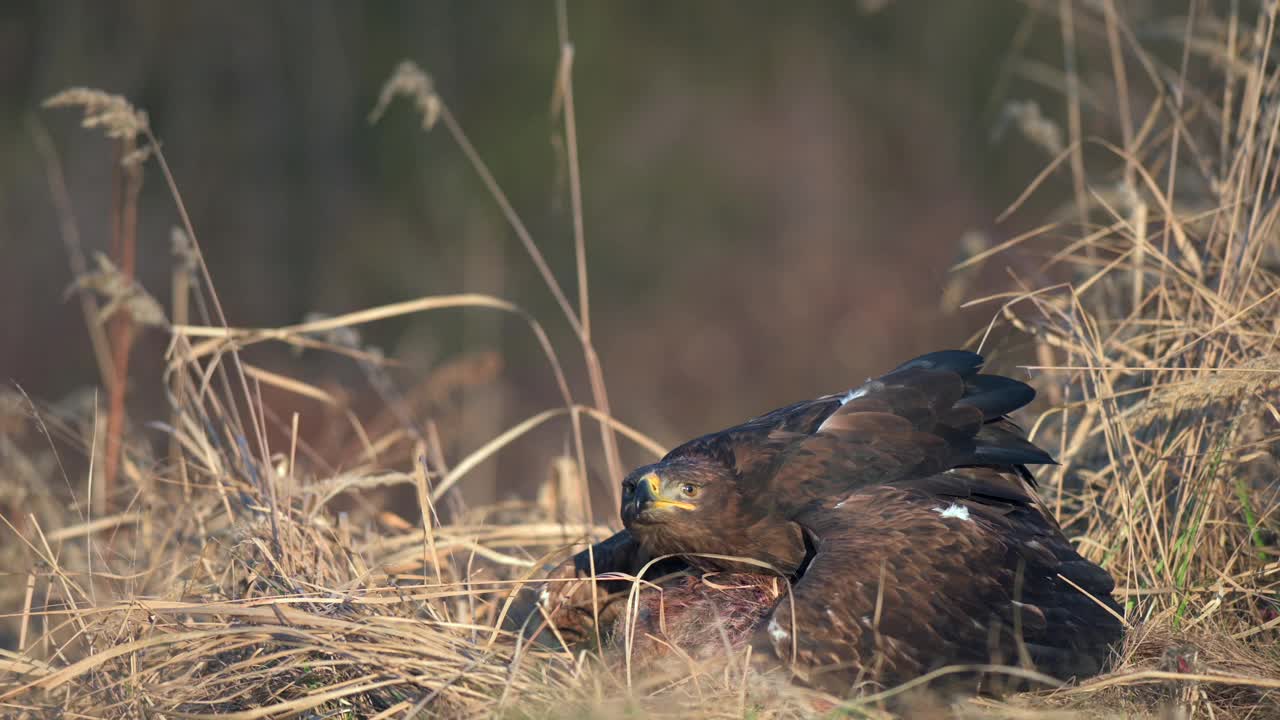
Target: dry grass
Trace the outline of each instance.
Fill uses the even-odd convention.
[[[8,578],[0,602],[15,651],[0,650],[0,710],[17,717],[404,717],[428,715],[800,717],[816,713],[882,716],[886,693],[846,702],[752,677],[740,656],[711,665],[689,661],[656,673],[634,673],[612,655],[535,652],[498,627],[508,593],[572,546],[610,533],[591,519],[584,467],[583,416],[598,427],[611,474],[617,476],[616,433],[660,454],[657,444],[612,418],[591,338],[572,111],[572,46],[566,29],[553,107],[563,116],[575,216],[579,295],[576,309],[559,287],[532,238],[424,72],[401,65],[379,103],[379,115],[396,94],[409,93],[429,126],[442,123],[486,183],[579,338],[593,395],[590,406],[575,399],[557,353],[537,320],[509,301],[482,295],[428,297],[283,328],[235,330],[223,317],[186,212],[174,287],[185,288],[166,306],[104,267],[78,286],[106,294],[106,313],[139,308],[171,334],[165,377],[133,381],[164,383],[174,407],[160,448],[138,429],[113,429],[100,417],[97,395],[75,407],[43,408],[16,389],[0,397],[0,509],[8,538],[0,547]],[[1139,715],[1258,718],[1280,716],[1280,433],[1280,276],[1279,178],[1280,84],[1275,2],[1252,16],[1199,14],[1146,28],[1174,28],[1181,60],[1163,64],[1108,0],[1094,6],[1052,5],[1069,61],[1060,79],[1067,108],[1063,124],[1021,101],[1006,114],[1053,160],[1007,215],[1060,174],[1074,190],[1048,224],[963,264],[977,264],[1020,242],[1046,257],[1039,276],[1014,279],[1019,291],[974,301],[1000,303],[995,319],[1031,333],[1037,358],[1032,375],[1053,404],[1036,425],[1040,442],[1056,447],[1062,466],[1041,478],[1046,493],[1084,554],[1104,564],[1118,579],[1132,631],[1111,673],[1074,687],[916,710],[914,715],[1031,718]],[[386,318],[463,307],[513,313],[526,321],[545,354],[564,403],[523,421],[450,467],[432,433],[405,421],[373,435],[331,392],[251,365],[252,346],[269,341],[343,353],[376,372],[382,358],[360,346],[354,328]],[[474,467],[532,428],[568,418],[575,442],[535,504],[437,511]],[[332,405],[362,440],[359,456],[341,475],[321,475],[310,462],[297,417],[279,418],[262,401],[264,386]],[[133,137],[159,168],[181,211],[178,189],[144,115],[116,97],[78,90],[58,97],[89,109],[90,125]],[[378,509],[336,512],[333,502],[397,484],[416,490],[415,524]],[[1087,42],[1104,49],[1109,74],[1090,78],[1090,96],[1112,98],[1112,114],[1085,115],[1075,56]],[[94,464],[112,431],[125,433],[115,494],[94,511]],[[89,461],[82,473],[62,456],[77,447]],[[1090,128],[1115,126],[1115,139],[1083,135]],[[399,471],[386,470],[388,457],[409,457]]]

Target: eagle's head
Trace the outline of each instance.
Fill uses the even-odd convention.
[[[630,473],[623,482],[621,516],[628,530],[651,555],[684,555],[691,564],[707,570],[732,570],[740,572],[762,572],[761,566],[698,556],[698,554],[752,558],[786,574],[798,567],[806,552],[802,533],[798,526],[782,518],[763,513],[751,503],[745,502],[733,471],[712,459],[684,456],[641,467]]]
[[[726,494],[733,491],[732,484],[722,477],[723,471],[705,462],[681,458],[640,467],[630,473],[623,481],[621,515],[624,524],[634,532],[646,527],[663,526],[670,532],[678,533],[682,527],[700,526],[722,513],[725,508]]]

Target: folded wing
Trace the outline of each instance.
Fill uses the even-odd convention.
[[[977,354],[961,351],[943,351],[918,358],[839,397],[828,415],[807,431],[774,431],[773,442],[785,444],[769,471],[745,475],[741,481],[752,486],[751,495],[771,512],[792,516],[807,509],[810,504],[872,484],[884,484],[931,476],[953,468],[972,466],[1013,467],[1054,462],[1048,454],[1025,439],[1019,429],[1004,416],[1032,401],[1035,391],[1025,384],[1003,376],[979,374],[983,359]],[[1030,483],[1030,473],[1019,472]]]
[[[781,660],[809,682],[842,695],[863,681],[890,686],[942,667],[971,664],[997,664],[1027,667],[1058,678],[1081,677],[1100,672],[1121,632],[1120,609],[1110,595],[1114,583],[1105,571],[1079,556],[1018,475],[989,468],[969,468],[893,485],[875,485],[858,489],[842,498],[816,505],[796,519],[814,535],[816,552],[789,600],[784,597],[756,634],[757,656]],[[969,672],[948,677],[952,683],[999,682],[998,677]]]

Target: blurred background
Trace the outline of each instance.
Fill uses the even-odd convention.
[[[992,318],[993,304],[962,311],[955,302],[1011,288],[1009,268],[1036,285],[1036,262],[1003,256],[975,271],[949,276],[948,268],[978,249],[1011,238],[1070,194],[1069,177],[1054,175],[1026,209],[998,227],[993,220],[1049,161],[1055,140],[1027,130],[1036,113],[1063,118],[1062,41],[1055,8],[1030,2],[568,2],[594,338],[616,416],[669,446],[785,403],[848,387],[917,353],[964,343]],[[85,249],[104,252],[110,242],[115,149],[100,133],[81,131],[73,111],[41,110],[42,99],[71,85],[120,93],[148,112],[189,212],[232,326],[272,326],[430,295],[479,291],[517,302],[545,324],[580,402],[591,401],[579,348],[555,301],[458,147],[440,127],[426,133],[408,103],[395,104],[377,126],[366,120],[385,79],[402,58],[420,63],[501,184],[571,298],[577,295],[562,123],[550,104],[559,53],[556,5],[548,2],[84,2],[10,0],[0,9],[0,380],[54,405],[99,382],[79,305],[66,294],[72,279],[49,186],[49,167],[32,138],[46,131],[58,152]],[[525,417],[561,402],[546,361],[523,321],[487,310],[450,310],[364,325],[359,339],[402,364],[388,371],[400,393],[417,399],[416,420],[434,420],[451,463]],[[468,501],[529,495],[568,444],[567,422],[551,423],[523,438],[465,480]],[[386,403],[357,364],[346,358],[263,345],[247,353],[256,365],[327,388],[367,419],[386,413]],[[152,162],[139,201],[138,278],[166,304],[174,265],[169,230],[180,222],[172,199]],[[349,464],[350,430],[329,408],[283,393],[264,391],[281,418],[298,409],[303,434],[333,470]],[[134,348],[129,391],[131,423],[166,417],[160,372],[166,336],[150,330]],[[1104,45],[1081,45],[1080,74],[1109,73]],[[623,441],[624,464],[647,462],[649,456]],[[592,482],[615,483],[593,455]],[[996,355],[1017,355],[1017,339],[1002,337]]]

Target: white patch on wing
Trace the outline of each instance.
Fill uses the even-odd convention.
[[[842,407],[852,400],[865,396],[871,391],[883,389],[883,385],[868,377],[868,380],[861,386],[849,390],[844,394],[839,397],[840,406]],[[839,414],[839,410],[835,410],[818,428],[818,432],[821,432],[831,420]]]
[[[858,388],[850,390],[843,395],[841,399],[841,406],[854,399],[865,396],[868,392],[866,385]]]
[[[771,618],[766,630],[775,643],[780,643],[789,638],[788,632],[781,627],[776,618]]]
[[[945,508],[941,507],[933,508],[933,511],[938,513],[944,518],[953,518],[965,521],[972,521],[968,508],[958,504],[953,503]]]
[[[545,588],[540,591],[538,601],[539,605],[543,606],[544,608],[548,606],[550,597],[548,590]]]

